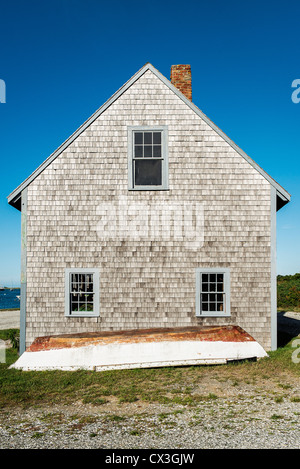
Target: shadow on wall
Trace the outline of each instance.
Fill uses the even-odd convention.
[[[300,313],[288,313],[284,311],[282,312],[278,312],[277,317],[277,335],[278,347],[283,347],[295,337],[297,337],[300,333]],[[299,316],[299,320],[295,317],[293,316]]]

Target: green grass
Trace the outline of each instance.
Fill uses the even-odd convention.
[[[292,362],[292,354],[295,350],[290,343],[274,352],[269,353],[269,357],[256,362],[233,363],[225,366],[200,366],[108,371],[103,372],[83,371],[65,372],[59,371],[23,372],[19,370],[9,369],[9,365],[18,359],[17,350],[19,332],[16,328],[4,331],[0,331],[0,340],[12,340],[13,348],[6,350],[6,363],[0,363],[0,407],[20,405],[27,406],[56,403],[61,404],[71,404],[78,402],[100,406],[104,404],[112,397],[117,398],[119,403],[141,401],[192,406],[203,401],[213,401],[221,396],[209,392],[205,393],[201,387],[202,379],[208,376],[212,376],[221,383],[230,380],[233,386],[238,387],[241,383],[257,384],[271,380],[277,380],[277,386],[286,387],[290,386],[287,377],[300,378],[300,364]],[[277,280],[278,288],[278,307],[287,310],[300,311],[300,273],[290,276],[278,276]]]
[[[70,372],[62,371],[33,371],[25,372],[9,368],[10,364],[18,359],[17,351],[11,348],[6,351],[6,363],[0,363],[0,407],[20,405],[24,406],[60,404],[73,404],[81,402],[99,406],[104,404],[111,398],[117,398],[118,403],[142,401],[169,404],[178,404],[190,407],[205,401],[209,401],[213,404],[214,400],[223,396],[205,390],[201,385],[204,378],[213,377],[219,381],[221,387],[222,382],[252,383],[260,386],[260,382],[267,382],[271,379],[279,386],[289,386],[289,376],[292,382],[300,377],[300,364],[293,363],[292,354],[295,350],[290,343],[274,352],[269,353],[269,358],[265,358],[257,362],[244,362],[218,366],[201,366],[119,370],[99,372],[82,370]],[[6,333],[2,332],[2,338]]]

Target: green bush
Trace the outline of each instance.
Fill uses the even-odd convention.
[[[277,278],[277,305],[279,309],[289,310],[296,311],[300,311],[300,273],[295,273],[297,274],[284,276],[278,275]]]
[[[11,345],[14,350],[19,350],[19,329],[10,329],[1,331],[0,332],[0,340],[9,340],[11,341]]]

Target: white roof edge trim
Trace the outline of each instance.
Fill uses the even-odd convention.
[[[181,99],[218,134],[236,151],[268,181],[271,185],[275,187],[278,193],[283,200],[290,201],[290,194],[270,176],[241,149],[220,129],[193,103],[189,100],[164,76],[150,63],[147,63],[138,71],[124,84],[89,118],[69,137],[25,180],[7,197],[9,203],[13,205],[20,197],[23,190],[58,156],[88,127],[134,83],[149,69],[154,74]]]
[[[290,197],[291,197],[288,193],[289,197],[289,198],[286,197],[281,193],[277,190],[277,195],[285,202],[286,202],[290,201]]]

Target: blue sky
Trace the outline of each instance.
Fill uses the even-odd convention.
[[[20,281],[20,213],[7,204],[6,197],[127,80],[147,62],[151,62],[162,74],[169,78],[171,65],[179,63],[192,64],[193,102],[239,146],[293,196],[291,202],[277,213],[277,274],[292,274],[300,271],[300,245],[299,241],[300,221],[300,104],[292,101],[292,81],[300,78],[299,51],[299,31],[300,1],[199,1],[155,0],[151,2],[86,0],[11,0],[7,2],[1,0],[0,51],[0,78],[6,83],[6,103],[0,103],[0,147],[1,169],[0,202],[0,285],[18,285]]]

